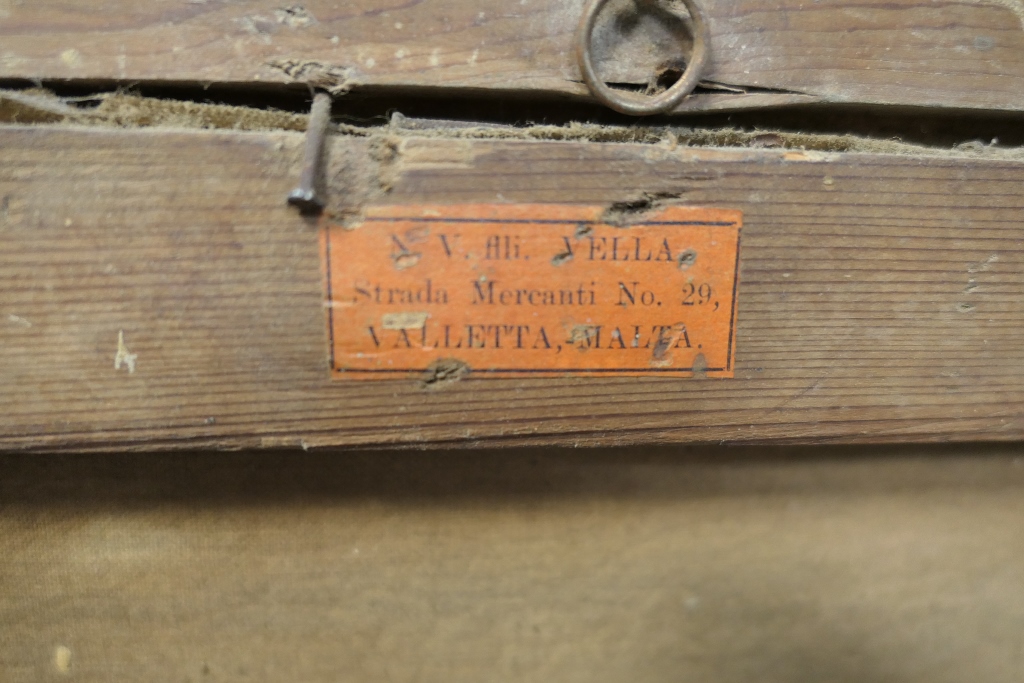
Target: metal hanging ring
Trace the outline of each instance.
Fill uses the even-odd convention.
[[[694,39],[692,53],[686,69],[678,81],[665,91],[655,96],[648,96],[621,90],[613,90],[598,77],[595,71],[591,55],[590,42],[599,12],[610,0],[587,0],[576,35],[576,48],[578,61],[584,80],[596,98],[610,108],[621,113],[640,116],[664,113],[674,109],[696,87],[708,59],[708,46],[710,42],[710,33],[707,19],[697,0],[681,0],[690,14]]]

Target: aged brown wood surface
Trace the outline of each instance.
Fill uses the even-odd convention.
[[[131,0],[90,0],[79,2],[0,0],[0,78],[149,80],[248,83],[306,82],[330,86],[418,86],[559,93],[585,95],[572,51],[573,35],[583,4],[578,0],[463,1],[310,0],[301,6],[267,0],[168,0],[142,3]],[[1013,110],[1024,110],[1024,3],[1020,0],[855,0],[702,0],[711,19],[712,62],[705,80],[729,86],[731,90],[703,93],[684,104],[683,109],[741,108],[816,101]],[[655,72],[688,51],[672,27],[653,14],[613,24],[612,17],[629,6],[613,7],[595,39],[599,63],[608,81],[646,85]]]
[[[1024,162],[963,157],[848,154],[788,150],[705,149],[643,144],[417,138],[378,132],[378,138],[335,138],[333,196],[346,202],[431,203],[483,201],[598,203],[634,198],[641,191],[677,194],[682,202],[744,210],[736,379],[638,380],[634,378],[499,380],[472,377],[431,392],[417,382],[339,383],[328,379],[326,334],[316,228],[284,204],[296,178],[302,138],[295,133],[74,129],[10,126],[0,136],[0,447],[19,449],[178,448],[191,444],[228,447],[263,446],[689,442],[1018,439],[1024,429],[1024,317],[1022,237]]]
[[[1024,463],[1016,446],[999,452],[975,447],[958,453],[877,448],[808,457],[778,450],[746,452],[740,461],[715,450],[696,452],[490,452],[415,454],[220,454],[96,456],[0,456],[0,677],[5,683],[138,681],[389,682],[565,681],[569,682],[860,683],[1018,683],[1024,676],[1021,625],[1024,614]]]

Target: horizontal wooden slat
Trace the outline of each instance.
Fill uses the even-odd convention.
[[[1009,158],[696,148],[643,144],[423,138],[376,130],[371,137],[336,137],[331,148],[333,202],[354,211],[366,203],[543,202],[598,204],[633,198],[641,192],[672,193],[685,203],[744,211],[735,380],[540,379],[504,380],[470,377],[438,391],[426,391],[415,381],[343,383],[330,381],[316,225],[284,205],[296,178],[303,137],[295,133],[77,129],[11,126],[0,133],[0,447],[22,449],[364,445],[694,442],[1018,439],[1024,432],[1024,310],[1023,163]],[[128,353],[137,355],[134,372],[113,367],[121,331]]]
[[[586,95],[573,54],[573,37],[583,4],[578,0],[522,0],[518,2],[438,0],[387,3],[382,0],[352,0],[342,3],[312,0],[299,7],[262,0],[241,3],[228,0],[167,0],[141,3],[128,0],[5,2],[0,3],[0,78],[142,80],[213,83],[269,83],[310,82],[325,85],[441,87]],[[683,105],[683,109],[734,109],[816,101],[1024,111],[1024,3],[1019,0],[891,0],[804,2],[800,0],[702,0],[710,17],[712,62],[704,79],[729,88],[699,95]],[[658,68],[675,60],[688,49],[660,19],[644,15],[637,21],[597,31],[596,49],[605,77],[612,82],[646,84]],[[617,12],[630,11],[628,2],[608,9],[608,26]]]

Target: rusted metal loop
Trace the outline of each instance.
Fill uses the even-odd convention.
[[[609,0],[587,0],[576,35],[576,48],[578,61],[584,80],[595,97],[608,107],[621,113],[640,116],[664,113],[674,109],[697,85],[708,59],[708,47],[710,43],[710,32],[706,15],[696,0],[681,0],[690,14],[694,40],[692,54],[685,70],[680,79],[664,92],[654,96],[647,96],[637,93],[612,89],[597,76],[593,64],[590,45],[592,35],[599,13]]]

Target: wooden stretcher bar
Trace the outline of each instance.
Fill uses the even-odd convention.
[[[434,390],[415,380],[340,382],[330,379],[318,223],[295,212],[283,201],[297,179],[303,139],[299,133],[6,126],[0,134],[0,378],[0,449],[155,449],[193,447],[586,444],[721,442],[809,443],[1020,439],[1024,401],[1024,253],[1022,235],[1024,162],[1009,155],[845,153],[786,149],[704,149],[678,145],[570,141],[463,139],[381,129],[364,136],[331,136],[329,193],[351,213],[376,205],[526,202],[597,204],[635,199],[639,189],[678,204],[743,210],[735,379],[564,378],[560,379],[491,379],[472,375]]]
[[[380,0],[352,0],[341,3],[313,0],[297,6],[267,1],[181,0],[142,3],[126,0],[67,2],[0,2],[0,79],[185,83],[253,85],[300,83],[344,91],[350,88],[426,88],[534,95],[588,96],[574,56],[574,35],[583,3],[558,0],[481,1],[417,0],[389,4]],[[710,19],[711,61],[698,94],[681,104],[680,111],[757,108],[800,103],[840,103],[1024,111],[1024,3],[1019,0],[892,0],[805,2],[794,0],[701,0]],[[612,5],[593,36],[599,72],[607,81],[641,87],[686,59],[690,44],[668,22],[622,1]]]

